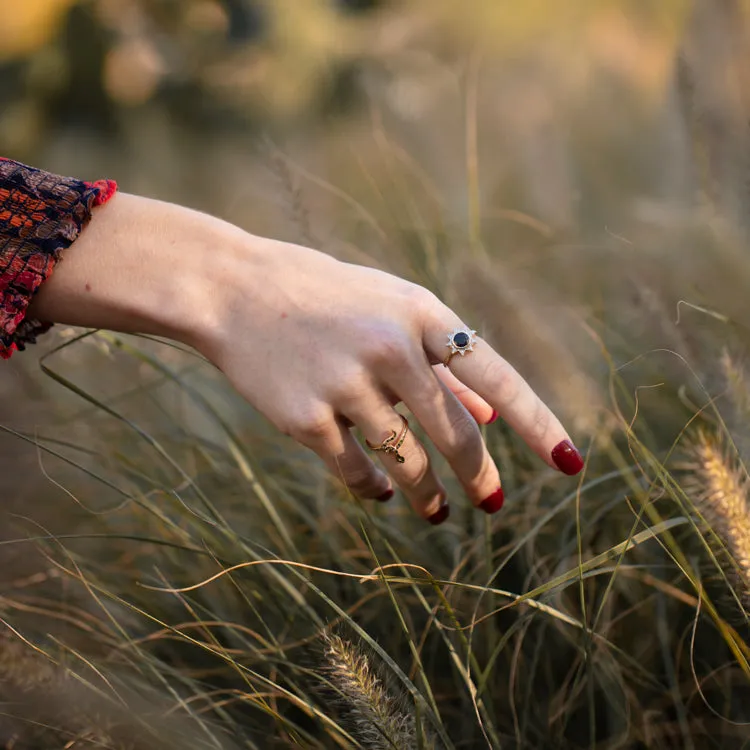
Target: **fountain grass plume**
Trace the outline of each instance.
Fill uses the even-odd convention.
[[[326,672],[338,694],[339,702],[348,719],[350,732],[366,750],[414,750],[419,747],[417,736],[417,723],[414,717],[405,713],[397,700],[388,690],[365,655],[360,652],[352,643],[334,634],[326,634],[325,639]],[[422,747],[433,748],[433,743],[423,741]]]
[[[685,488],[703,518],[718,538],[711,534],[707,537],[719,562],[724,565],[726,574],[746,612],[750,609],[750,504],[748,500],[748,478],[744,468],[730,452],[721,437],[699,430],[692,438],[688,448],[689,460],[683,465],[689,472]]]

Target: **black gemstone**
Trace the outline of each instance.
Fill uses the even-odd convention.
[[[470,338],[468,334],[464,332],[458,332],[453,337],[453,342],[455,346],[459,349],[465,349],[470,343]]]

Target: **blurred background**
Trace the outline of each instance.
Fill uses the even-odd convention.
[[[718,259],[705,246],[718,241],[741,253],[735,239],[748,222],[748,101],[744,4],[738,0],[622,1],[511,4],[500,0],[477,0],[470,6],[450,0],[6,0],[0,2],[0,153],[61,174],[117,180],[123,190],[197,207],[259,234],[308,244],[354,261],[378,265],[427,285],[473,318],[550,400],[581,428],[590,427],[601,405],[591,386],[607,369],[580,323],[588,312],[633,334],[626,347],[654,328],[637,315],[647,307],[673,322],[676,300],[730,305],[720,281],[702,276],[703,263],[715,270]],[[65,331],[57,331],[37,349],[1,369],[3,393],[25,392],[22,400],[4,398],[1,408],[28,427],[64,400],[59,388],[32,375],[38,355]],[[672,284],[681,287],[665,300],[652,288]],[[91,347],[84,345],[62,355],[78,361]],[[668,344],[689,335],[684,327],[660,341]],[[745,268],[729,262],[734,281]],[[75,369],[84,379],[99,366]],[[41,397],[51,388],[53,408]],[[561,375],[549,379],[549,361]]]
[[[117,180],[122,190],[180,203],[221,216],[257,234],[311,245],[353,262],[375,265],[429,286],[496,345],[560,414],[592,459],[592,479],[635,463],[631,430],[664,462],[695,415],[714,403],[741,462],[748,452],[747,411],[723,405],[728,382],[743,384],[748,322],[750,187],[750,20],[745,0],[525,0],[0,0],[0,154],[61,174]],[[356,529],[345,524],[348,500],[313,457],[277,435],[203,362],[160,343],[59,328],[0,368],[0,535],[13,542],[0,547],[0,612],[19,628],[49,630],[19,604],[32,586],[88,612],[99,611],[49,560],[60,553],[125,572],[105,584],[111,588],[151,573],[156,547],[130,553],[111,537],[156,529],[133,507],[133,497],[156,505],[175,523],[211,498],[235,527],[276,556],[371,569]],[[456,747],[745,747],[748,672],[736,671],[719,686],[724,722],[696,698],[679,625],[672,644],[664,632],[648,646],[619,645],[665,679],[643,693],[627,691],[611,674],[586,676],[599,719],[591,719],[583,689],[566,703],[567,666],[543,676],[544,688],[512,685],[516,673],[497,661],[496,707],[526,699],[524,718],[484,718],[498,733],[456,728]],[[423,528],[411,533],[407,508],[376,509],[383,524],[393,524],[405,559],[451,575],[462,556],[492,538],[500,550],[533,521],[562,487],[502,427],[488,439],[503,468],[510,513],[492,530],[465,508],[435,548]],[[642,477],[580,508],[584,518],[580,550],[598,552],[619,542],[634,518],[623,497],[635,487],[653,498],[650,482]],[[520,592],[578,562],[575,537],[581,515],[568,518],[564,539],[535,537],[505,584]],[[344,538],[337,552],[316,547],[315,536],[332,527]],[[703,674],[717,675],[726,654],[707,645]],[[637,597],[626,587],[621,609],[607,610],[606,622],[638,609]],[[52,535],[91,537],[57,544],[18,543],[19,538]],[[639,624],[677,622],[655,604]],[[529,709],[530,694],[547,697]],[[271,496],[283,520],[268,510]]]

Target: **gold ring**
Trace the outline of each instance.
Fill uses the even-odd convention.
[[[374,451],[381,451],[387,454],[393,454],[398,463],[405,463],[405,458],[399,453],[399,449],[403,445],[408,431],[408,422],[407,418],[399,414],[399,416],[402,421],[402,427],[401,431],[398,435],[396,430],[391,430],[391,435],[384,440],[381,444],[376,445],[365,439],[367,447]]]
[[[458,327],[448,334],[448,341],[446,345],[451,350],[443,361],[443,366],[448,367],[452,357],[459,353],[463,357],[467,351],[473,351],[473,347],[477,340],[475,334],[477,332],[466,327]]]

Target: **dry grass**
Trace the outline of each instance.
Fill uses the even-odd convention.
[[[347,717],[347,725],[351,725],[350,732],[366,750],[390,750],[394,749],[413,750],[418,747],[417,735],[413,713],[406,711],[388,691],[364,654],[360,653],[352,643],[336,635],[327,635],[325,652],[330,679],[338,694],[338,698]],[[433,743],[428,743],[425,747],[434,747]]]
[[[666,0],[647,12],[636,2],[507,5],[484,1],[475,17],[454,3],[415,1],[345,25],[356,30],[329,58],[332,68],[345,58],[350,92],[346,117],[335,106],[295,127],[268,125],[272,147],[237,127],[249,94],[288,68],[276,59],[235,96],[233,123],[185,123],[160,99],[146,117],[120,113],[127,148],[89,139],[81,155],[72,132],[49,126],[44,163],[63,172],[115,175],[126,187],[216,212],[260,234],[309,241],[346,260],[374,264],[420,282],[440,295],[513,362],[570,426],[588,459],[585,474],[574,481],[549,470],[501,422],[486,430],[487,445],[503,471],[507,507],[492,519],[471,510],[444,461],[435,460],[455,507],[445,527],[427,529],[400,500],[376,506],[354,502],[309,453],[279,436],[226,386],[220,375],[193,356],[156,342],[104,333],[76,340],[73,330],[49,337],[40,375],[32,353],[3,368],[3,473],[14,475],[12,517],[4,526],[1,615],[10,627],[0,641],[0,748],[42,750],[64,747],[348,750],[352,748],[730,750],[747,747],[750,698],[750,647],[743,629],[750,595],[750,525],[744,462],[750,455],[748,365],[741,353],[750,351],[744,148],[748,110],[739,82],[746,54],[739,3],[721,3],[721,12]],[[324,69],[330,21],[297,55],[316,55],[314,69]],[[175,48],[196,42],[181,26]],[[293,107],[293,85],[275,105]]]
[[[684,486],[699,512],[704,525],[705,536],[715,551],[720,568],[731,581],[732,587],[745,611],[740,614],[740,619],[746,620],[750,611],[750,504],[748,500],[748,479],[746,470],[719,437],[699,431],[687,449],[691,460],[682,466],[691,473]]]

